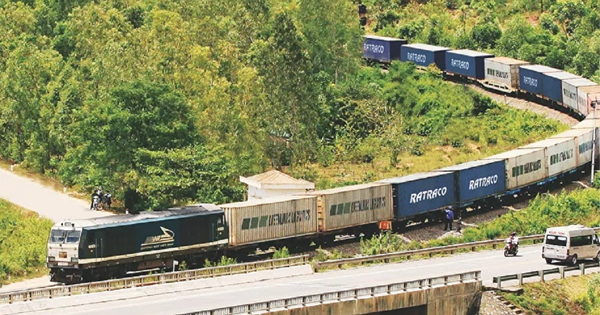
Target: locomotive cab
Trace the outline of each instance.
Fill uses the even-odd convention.
[[[63,222],[53,226],[50,232],[47,248],[47,266],[51,271],[53,281],[57,278],[63,278],[59,275],[72,274],[72,271],[78,268],[78,250],[81,238],[82,231],[82,227],[76,227],[74,223],[68,222]],[[67,281],[74,279],[64,279]]]

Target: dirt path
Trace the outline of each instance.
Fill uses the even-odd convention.
[[[0,169],[0,198],[32,211],[37,212],[40,216],[45,217],[57,222],[67,219],[80,219],[104,216],[111,214],[107,212],[91,211],[87,202],[77,199],[56,191],[30,179],[19,176],[13,173],[8,170]]]

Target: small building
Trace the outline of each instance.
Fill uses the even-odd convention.
[[[248,185],[247,200],[251,200],[262,199],[276,196],[303,193],[316,189],[314,183],[301,179],[297,179],[276,170],[272,170],[267,172],[249,177],[240,176],[240,181]]]

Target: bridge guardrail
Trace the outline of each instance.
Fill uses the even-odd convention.
[[[366,256],[362,257],[347,258],[334,260],[330,260],[322,262],[316,262],[314,265],[315,270],[321,269],[327,267],[336,266],[340,268],[345,264],[352,264],[365,263],[377,261],[383,261],[387,263],[392,259],[404,257],[410,258],[411,256],[422,255],[426,255],[433,256],[434,254],[447,253],[453,254],[457,250],[470,248],[473,252],[477,247],[491,246],[495,249],[499,245],[504,245],[505,239],[496,239],[492,240],[481,241],[444,246],[405,251],[401,252],[390,253]],[[524,236],[519,238],[520,241],[534,241],[543,240],[545,234]],[[600,231],[600,227],[593,229],[597,232]]]
[[[428,248],[391,253],[382,254],[359,257],[331,260],[315,263],[315,269],[320,269],[325,267],[334,266],[340,267],[345,264],[360,263],[365,263],[377,261],[383,261],[387,263],[392,259],[404,257],[410,258],[411,256],[422,255],[427,255],[431,256],[435,254],[444,253],[448,253],[453,254],[455,250],[470,248],[473,252],[477,247],[491,246],[494,248],[499,245],[504,245],[505,239],[496,239],[494,240],[490,240],[473,242],[437,247]],[[544,235],[535,235],[520,237],[519,241],[534,241],[543,239]]]
[[[310,306],[311,305],[331,303],[350,300],[355,300],[360,298],[377,296],[387,294],[394,294],[416,290],[420,290],[440,286],[469,282],[481,281],[481,271],[468,272],[437,277],[404,282],[385,285],[338,291],[334,291],[326,293],[268,301],[209,310],[179,314],[180,315],[230,315],[253,314],[265,312]]]
[[[293,257],[238,264],[182,271],[147,275],[127,278],[93,282],[82,284],[55,287],[12,292],[0,294],[0,304],[11,304],[15,302],[27,301],[100,292],[118,290],[128,288],[186,281],[230,275],[249,273],[264,270],[269,270],[307,264],[309,261],[309,255],[302,255]]]
[[[600,267],[600,263],[594,262],[596,263],[590,263],[564,267],[560,266],[555,268],[547,269],[537,271],[523,272],[525,273],[506,275],[502,276],[493,278],[493,283],[497,283],[497,288],[501,289],[503,281],[518,280],[519,286],[523,284],[523,279],[528,278],[535,277],[539,277],[539,282],[544,282],[546,275],[556,274],[560,274],[560,279],[564,279],[566,277],[564,272],[576,270],[581,270],[581,275],[585,275],[586,269]]]

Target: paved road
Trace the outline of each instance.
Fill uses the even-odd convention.
[[[205,280],[93,294],[84,296],[69,297],[15,304],[7,306],[0,306],[0,314],[54,314],[68,315],[75,314],[98,315],[163,314],[175,314],[285,298],[367,286],[373,286],[476,270],[481,270],[485,285],[492,286],[492,277],[520,272],[550,268],[540,256],[540,245],[523,246],[519,256],[505,258],[500,250],[462,254],[425,260],[328,272],[289,278],[269,280],[253,283],[206,288]]]
[[[0,198],[11,202],[22,207],[36,212],[45,217],[57,222],[67,219],[79,219],[96,217],[109,215],[109,212],[89,211],[89,204],[84,201],[74,198],[56,191],[32,180],[27,178],[21,177],[7,170],[0,169]]]

